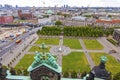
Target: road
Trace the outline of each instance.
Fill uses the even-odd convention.
[[[38,29],[42,29],[42,27],[38,27],[40,28],[35,28],[29,32],[25,33],[24,34],[19,36],[13,40],[10,44],[4,47],[3,48],[0,52],[0,57],[1,57],[7,52],[16,46],[17,46],[16,41],[17,39],[21,39],[23,41],[28,37],[29,37],[30,34],[34,34]]]

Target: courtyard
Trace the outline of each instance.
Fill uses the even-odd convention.
[[[104,55],[106,55],[108,59],[107,64],[106,62],[106,67],[108,71],[112,72],[113,75],[117,73],[120,70],[119,65],[120,67],[120,62],[116,61],[116,59],[112,56],[109,54],[103,54],[106,53],[103,49],[104,49],[104,45],[103,45],[98,41],[100,40],[94,39],[82,39],[66,38],[62,38],[62,39],[58,37],[56,38],[40,38],[33,44],[29,50],[19,62],[15,67],[16,69],[20,68],[20,69],[22,68],[27,69],[32,62],[34,61],[35,51],[42,52],[43,50],[39,47],[42,42],[46,43],[47,46],[48,44],[48,48],[46,48],[45,52],[50,52],[50,49],[53,47],[61,45],[66,46],[70,48],[70,52],[66,54],[65,55],[59,52],[60,53],[54,53],[53,55],[51,51],[51,54],[56,57],[57,61],[58,64],[62,66],[62,72],[67,72],[65,71],[69,72],[73,71],[82,73],[85,72],[89,72],[92,67],[93,66],[98,65],[100,62],[100,57]],[[26,63],[25,60],[28,60]],[[87,54],[86,52],[87,50]],[[113,66],[114,65],[116,66]]]

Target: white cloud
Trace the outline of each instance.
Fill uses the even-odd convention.
[[[23,6],[55,6],[56,5],[61,6],[65,4],[67,4],[71,6],[88,6],[89,4],[90,7],[94,6],[94,7],[98,6],[101,7],[99,6],[105,7],[103,6],[110,7],[111,6],[120,7],[119,3],[120,5],[120,0],[0,0],[1,4],[10,4],[16,6],[14,5]],[[45,4],[41,3],[44,2],[45,2]]]

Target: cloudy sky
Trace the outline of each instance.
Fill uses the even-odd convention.
[[[64,4],[68,4],[70,6],[81,6],[79,7],[83,6],[87,7],[85,6],[94,7],[120,7],[120,0],[0,0],[0,4],[4,5],[5,4],[9,4],[15,6],[15,5],[22,6],[34,6],[38,7],[39,5],[39,7],[48,6],[55,6],[55,5],[59,6],[63,6]]]

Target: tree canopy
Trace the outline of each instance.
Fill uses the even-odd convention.
[[[55,25],[59,26],[63,24],[62,23],[61,21],[57,21],[56,20]]]

